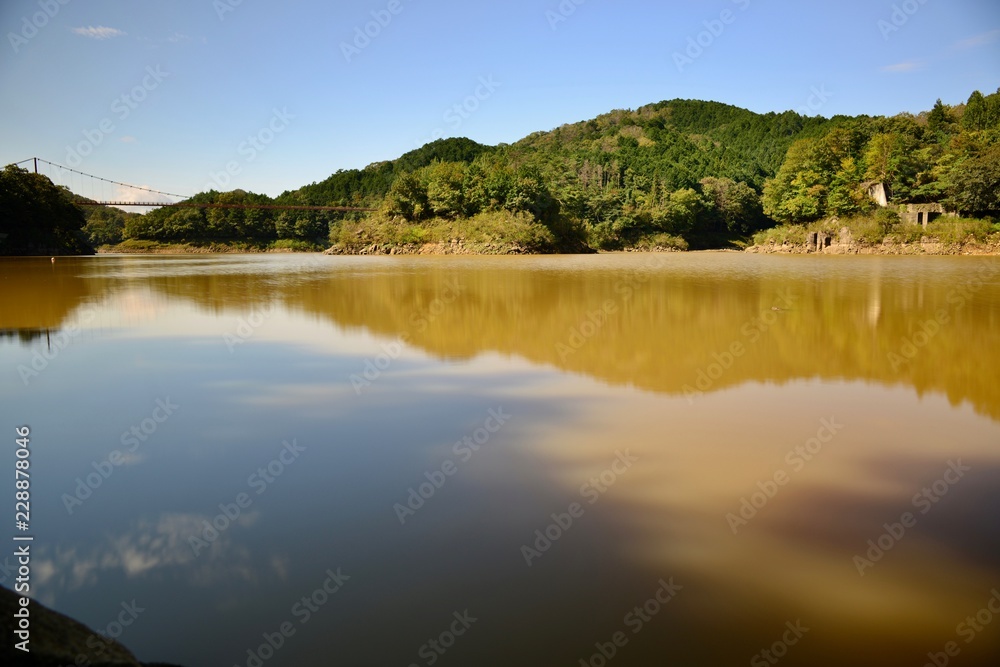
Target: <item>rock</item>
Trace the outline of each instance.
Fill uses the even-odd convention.
[[[0,651],[0,663],[14,667],[57,667],[88,664],[92,667],[172,667],[161,663],[145,665],[139,662],[129,650],[114,640],[105,638],[73,619],[32,600],[28,608],[30,615],[30,652],[26,653],[15,648],[15,626],[13,614],[20,608],[20,595],[0,585],[0,631],[4,638]]]

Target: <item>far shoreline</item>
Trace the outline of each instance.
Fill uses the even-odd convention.
[[[101,246],[96,250],[96,255],[164,255],[189,256],[219,254],[239,255],[292,254],[362,256],[521,256],[581,255],[726,253],[794,255],[938,256],[1000,256],[1000,239],[984,242],[947,243],[931,240],[915,243],[902,243],[888,238],[878,244],[855,242],[833,244],[820,250],[808,247],[805,243],[770,243],[748,246],[744,248],[715,248],[684,250],[673,248],[626,248],[621,250],[560,253],[533,252],[519,246],[499,243],[473,246],[434,243],[416,244],[378,244],[350,249],[336,246],[325,249],[254,248],[241,245],[213,244],[209,246],[199,246],[188,244],[171,244],[151,245],[142,248],[113,246]]]

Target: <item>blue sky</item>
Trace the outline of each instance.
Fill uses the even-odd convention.
[[[835,2],[780,2],[776,0],[718,0],[695,2],[616,0],[508,0],[499,3],[447,0],[345,0],[340,2],[235,0],[1,0],[0,86],[5,100],[0,112],[0,164],[37,156],[105,177],[190,195],[213,183],[274,195],[327,177],[330,173],[396,157],[437,136],[466,136],[484,143],[512,142],[526,135],[607,112],[672,98],[717,100],[761,112],[800,109],[815,115],[912,113],[930,108],[938,96],[951,105],[965,101],[975,88],[987,93],[1000,89],[1000,4],[994,0],[839,0]]]

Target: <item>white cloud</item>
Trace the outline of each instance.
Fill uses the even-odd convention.
[[[955,46],[961,49],[971,49],[991,43],[1000,39],[1000,29],[996,29],[985,33],[980,34],[958,42]]]
[[[76,34],[95,39],[103,40],[128,34],[118,29],[104,26],[89,26],[85,27],[76,27],[71,30]]]
[[[258,569],[283,579],[287,576],[289,566],[288,559],[276,556],[256,567],[251,550],[233,541],[232,528],[219,534],[216,540],[210,543],[200,557],[195,555],[189,539],[194,536],[203,538],[204,523],[214,518],[198,514],[166,513],[153,520],[141,519],[123,534],[108,537],[87,549],[56,547],[54,555],[47,549],[41,550],[33,563],[36,571],[50,590],[58,589],[71,591],[98,585],[102,576],[124,576],[128,578],[143,578],[165,570],[183,571],[187,580],[203,587],[227,580],[254,582],[259,578]],[[251,527],[260,514],[256,512],[244,512],[234,523],[244,528]]]
[[[906,61],[882,67],[880,71],[891,73],[903,73],[915,71],[922,68],[923,64],[918,61]]]

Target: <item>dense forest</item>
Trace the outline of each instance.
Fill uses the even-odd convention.
[[[162,208],[140,216],[89,211],[85,232],[95,246],[120,240],[202,244],[235,242],[260,247],[316,248],[336,244],[348,250],[369,244],[444,242],[452,239],[507,242],[531,251],[578,251],[592,249],[722,247],[746,241],[754,232],[783,223],[805,223],[835,216],[870,216],[878,206],[867,192],[872,183],[883,183],[891,204],[937,202],[967,217],[1000,215],[1000,91],[987,96],[975,91],[965,103],[950,107],[938,100],[928,112],[887,117],[806,117],[793,112],[760,114],[716,102],[676,100],[611,113],[529,136],[511,145],[485,146],[465,138],[438,140],[397,159],[334,173],[325,180],[271,197],[242,191],[200,193],[190,201],[200,203],[363,207],[372,213],[245,209]]]
[[[11,165],[0,171],[0,255],[33,255],[92,254],[93,250],[84,231],[85,219],[83,212],[74,204],[72,195],[65,189],[55,186],[48,178]]]

